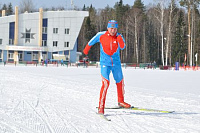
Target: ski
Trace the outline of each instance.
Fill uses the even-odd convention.
[[[119,106],[115,107],[105,107],[105,109],[127,109],[132,110],[145,111],[153,112],[164,113],[172,113],[176,111],[169,111],[163,110],[151,109],[147,108],[133,107],[133,106],[129,108],[117,107]]]
[[[134,107],[130,109],[134,110],[147,111],[154,112],[167,113],[173,113],[174,111],[160,110],[155,109],[141,108],[138,107]]]
[[[111,121],[111,119],[109,119],[103,114],[98,114],[97,112],[97,116],[98,115],[103,119],[107,121]]]

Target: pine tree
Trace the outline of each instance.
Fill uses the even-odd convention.
[[[9,3],[8,8],[8,15],[12,15],[13,13],[13,8],[11,3]]]
[[[94,37],[96,33],[95,29],[95,25],[93,24],[91,23],[93,23],[91,18],[93,17],[92,14],[93,14],[95,9],[92,7],[92,4],[89,9],[89,17],[87,17],[85,27],[85,38],[87,41],[87,42],[92,39],[93,35]],[[99,45],[94,45],[91,49],[88,55],[90,60],[95,61],[99,60],[98,59],[99,54],[96,54],[99,52],[97,52],[99,48]]]
[[[157,29],[154,25],[152,20],[149,20],[148,25],[147,34],[148,46],[147,46],[149,51],[148,52],[149,57],[148,61],[156,61],[159,65],[161,62],[161,61],[159,57],[160,57],[160,53],[159,55],[157,48],[158,50],[158,46],[157,42],[158,36],[156,35],[156,31]]]
[[[174,44],[173,42],[174,45],[172,45],[172,62],[174,62],[174,63],[178,61],[181,65],[184,61],[184,57],[186,52],[187,46],[185,42],[185,41],[187,38],[186,34],[187,34],[185,30],[185,25],[186,27],[184,20],[184,12],[182,11],[180,11],[178,15],[178,19],[175,33],[175,36],[173,40]]]
[[[133,29],[134,37],[134,53],[136,60],[137,63],[144,62],[146,55],[146,43],[145,38],[146,40],[145,28],[144,17],[145,19],[144,7],[145,9],[143,2],[142,4],[141,0],[136,0],[134,3],[132,10],[131,8],[132,13],[129,15],[131,15],[131,19],[133,23],[134,27]]]
[[[118,31],[121,32],[123,28],[122,25],[123,27],[124,18],[124,14],[126,14],[126,13],[129,9],[129,7],[128,6],[124,6],[123,3],[123,1],[121,0],[120,1],[116,3],[114,7],[115,9],[115,16],[112,18],[110,19],[115,19],[117,21],[119,26]]]
[[[133,7],[133,8],[137,8],[142,10],[144,12],[145,11],[145,7],[141,0],[135,0]]]
[[[5,4],[3,4],[2,10],[7,10],[7,5]]]
[[[82,11],[86,11],[85,3],[82,10]]]

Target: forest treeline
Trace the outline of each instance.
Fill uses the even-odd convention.
[[[167,65],[174,65],[176,61],[181,63],[180,64],[192,65],[196,65],[199,61],[198,54],[199,50],[200,32],[200,16],[198,8],[200,0],[158,0],[153,4],[145,6],[141,0],[136,0],[129,4],[124,5],[122,0],[117,1],[113,7],[106,6],[104,9],[95,9],[92,5],[89,7],[83,7],[82,11],[89,11],[89,17],[85,18],[81,31],[78,38],[78,50],[82,51],[87,43],[97,32],[107,30],[107,22],[112,19],[117,20],[119,25],[118,32],[124,36],[126,43],[126,48],[121,53],[121,58],[122,62],[129,63],[146,63],[155,62],[160,65],[166,66]],[[93,46],[88,56],[89,56],[90,60],[97,61],[99,60],[99,44]]]

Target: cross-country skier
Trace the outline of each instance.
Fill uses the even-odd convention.
[[[108,23],[107,27],[107,31],[99,32],[90,40],[83,51],[84,54],[87,55],[91,47],[92,46],[98,42],[100,42],[100,60],[101,70],[102,82],[102,86],[100,92],[99,104],[98,113],[100,114],[104,114],[104,110],[106,97],[107,91],[108,88],[110,83],[109,78],[110,72],[112,71],[115,82],[116,81],[118,97],[118,105],[121,107],[128,108],[132,106],[124,101],[124,83],[120,57],[120,50],[123,50],[125,47],[125,42],[123,36],[119,33],[117,33],[118,23],[114,20],[110,20]]]

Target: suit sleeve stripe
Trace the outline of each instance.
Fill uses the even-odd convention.
[[[98,42],[100,42],[100,36],[104,34],[105,32],[106,31],[102,32],[98,32],[88,43],[89,46],[91,46]]]

